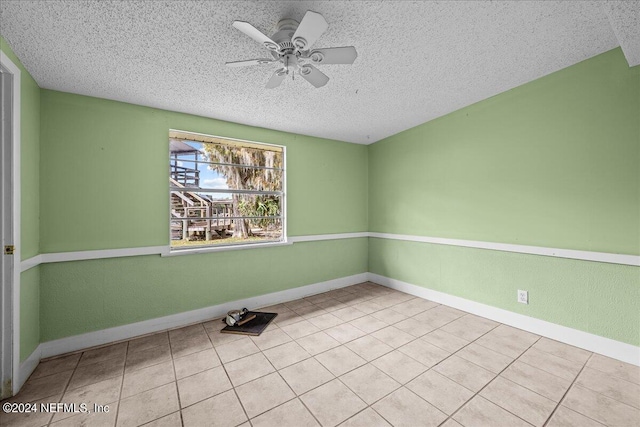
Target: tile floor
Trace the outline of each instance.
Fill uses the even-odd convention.
[[[633,366],[419,298],[370,283],[365,283],[266,308],[280,314],[259,338],[220,333],[223,324],[219,319],[41,362],[19,395],[10,400],[17,402],[58,402],[109,405],[109,413],[33,413],[26,415],[0,415],[1,426],[183,426],[381,426],[580,426],[640,426],[640,368]]]

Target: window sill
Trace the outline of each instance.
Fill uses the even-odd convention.
[[[281,246],[288,246],[294,243],[290,241],[281,241],[279,242],[253,244],[243,244],[224,246],[212,247],[204,247],[189,249],[176,249],[172,250],[169,246],[160,256],[166,257],[205,253],[230,251],[263,248]]]

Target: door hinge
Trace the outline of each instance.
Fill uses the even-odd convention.
[[[14,253],[15,248],[14,245],[5,245],[4,248],[4,254],[7,255],[13,255]]]

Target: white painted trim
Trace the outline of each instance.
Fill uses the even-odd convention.
[[[283,194],[281,199],[282,207],[282,214],[283,218],[282,223],[282,231],[283,243],[291,244],[288,238],[288,205],[287,201],[288,197],[288,191],[287,168],[288,168],[287,161],[287,150],[286,146],[282,146],[282,153],[283,159],[282,170],[283,168],[282,188]]]
[[[326,234],[318,235],[294,236],[289,237],[289,241],[294,243],[305,242],[331,240],[343,239],[360,238],[369,237],[369,232],[356,232],[354,233]]]
[[[627,265],[640,266],[640,256],[632,255],[607,253],[544,247],[531,246],[489,242],[464,240],[422,236],[370,232],[368,237],[427,243],[466,247],[529,254],[599,262]]]
[[[371,232],[356,232],[349,233],[291,236],[284,242],[280,242],[219,247],[207,247],[190,250],[170,251],[169,246],[161,246],[130,248],[40,254],[38,259],[31,258],[22,262],[22,272],[41,263],[59,262],[146,255],[154,255],[171,256],[234,250],[288,245],[293,243],[371,237],[375,238],[397,240],[475,248],[553,257],[636,266],[640,266],[640,256],[564,249],[489,242],[452,239],[424,236],[395,234]]]
[[[21,196],[21,154],[20,150],[21,146],[21,70],[4,52],[0,51],[0,63],[13,75],[12,138],[12,149],[13,201],[12,225],[13,229],[13,243],[16,249],[13,260],[13,326],[13,380],[19,378],[20,342],[20,264],[21,238],[20,234]],[[18,382],[12,381],[14,396],[19,391]]]
[[[42,256],[40,255],[36,255],[36,256],[29,258],[20,262],[20,272],[24,272],[28,270],[41,264],[42,262]]]
[[[223,246],[211,246],[188,249],[182,249],[172,250],[169,246],[165,247],[165,251],[160,254],[164,257],[179,256],[185,255],[206,253],[217,252],[221,252],[237,250],[256,249],[268,247],[287,246],[292,244],[292,242],[282,241],[250,244],[235,244]]]
[[[41,259],[40,263],[49,263],[96,259],[114,258],[134,256],[151,255],[155,255],[160,254],[167,250],[167,246],[153,246],[151,247],[144,247],[102,250],[82,251],[71,252],[49,253],[40,254]]]
[[[174,256],[203,253],[256,248],[261,248],[279,246],[285,246],[300,242],[306,242],[369,237],[369,233],[365,232],[358,232],[356,233],[326,234],[319,235],[293,236],[288,238],[286,242],[280,242],[226,246],[222,247],[207,247],[175,251],[171,252],[169,246],[159,246],[113,249],[101,250],[47,253],[38,255],[23,261],[20,266],[21,271],[25,271],[38,265],[44,263],[48,263],[124,257],[133,256],[151,255]]]
[[[632,345],[589,333],[509,311],[412,284],[372,273],[368,273],[368,280],[381,285],[458,309],[549,338],[607,356],[628,363],[640,366],[640,348]]]
[[[40,344],[31,354],[27,359],[20,364],[19,369],[18,381],[17,383],[18,389],[21,389],[24,384],[39,364],[41,357],[41,350],[42,344]]]
[[[132,338],[138,336],[222,317],[230,310],[242,307],[257,308],[297,299],[311,295],[364,282],[368,279],[368,272],[354,275],[254,297],[238,300],[204,308],[139,322],[51,341],[40,344],[41,357],[45,358],[109,343]]]

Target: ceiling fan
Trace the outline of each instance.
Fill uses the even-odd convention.
[[[296,72],[310,83],[317,88],[324,86],[329,81],[329,77],[316,68],[313,64],[352,64],[358,56],[356,50],[353,46],[343,47],[310,49],[316,41],[326,30],[329,25],[321,14],[311,11],[307,11],[301,22],[291,19],[282,19],[277,25],[277,32],[269,38],[248,22],[240,21],[234,21],[233,26],[267,48],[270,52],[273,58],[263,58],[230,62],[225,62],[228,67],[238,67],[278,63],[282,66],[277,69],[267,83],[265,87],[271,89],[279,86],[287,75],[294,77]]]

